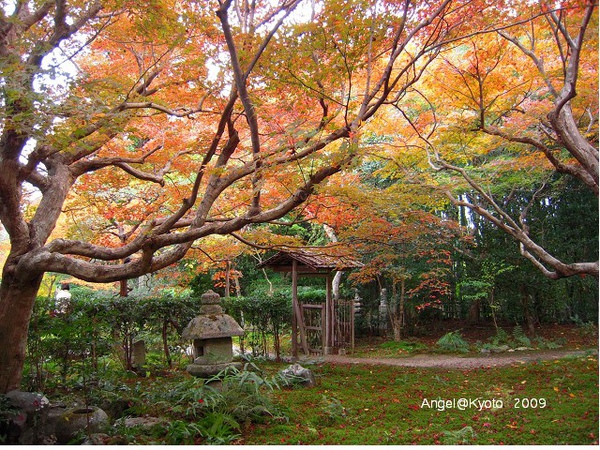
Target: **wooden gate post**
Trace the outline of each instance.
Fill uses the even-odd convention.
[[[298,358],[298,310],[297,306],[298,302],[297,293],[297,265],[292,262],[292,355],[295,363]]]
[[[334,316],[333,312],[332,289],[332,279],[331,274],[327,274],[326,279],[326,293],[325,316],[325,345],[323,349],[324,355],[332,354],[333,342],[333,333],[334,329],[333,324]]]
[[[292,292],[293,314],[293,318],[296,326],[296,330],[300,332],[300,340],[305,354],[308,355],[309,351],[304,326],[303,314],[298,301],[297,288],[298,272],[297,261],[292,261]],[[297,359],[298,355],[297,342],[297,334],[292,330],[293,337],[292,335],[293,356]],[[293,351],[295,346],[295,352]]]

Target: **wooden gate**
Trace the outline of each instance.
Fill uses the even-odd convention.
[[[312,304],[302,303],[300,304],[303,317],[302,323],[304,330],[304,334],[306,341],[306,345],[310,354],[322,354],[325,346],[325,334],[324,332],[326,324],[325,304]]]
[[[333,345],[334,349],[337,349],[337,353],[343,353],[354,348],[354,301],[350,300],[336,300],[334,304],[333,331]]]
[[[316,304],[300,303],[300,308],[302,316],[302,320],[298,321],[301,328],[300,336],[305,339],[305,343],[300,343],[300,347],[308,350],[309,354],[324,354],[324,348],[327,347],[325,332],[327,316],[325,303]],[[344,353],[354,348],[354,302],[345,300],[333,301],[332,326],[332,349],[333,353]]]
[[[354,339],[354,324],[353,309],[348,307],[345,302],[334,302],[332,298],[332,282],[335,272],[348,269],[362,267],[362,263],[347,255],[329,254],[329,249],[325,247],[319,251],[304,249],[297,249],[293,251],[281,251],[259,264],[259,268],[268,267],[278,272],[291,273],[292,289],[292,352],[293,358],[297,359],[300,348],[306,354],[310,354],[313,350],[326,354],[336,353],[341,349],[352,348]],[[326,300],[324,305],[306,307],[298,301],[298,276],[317,276],[326,278]]]

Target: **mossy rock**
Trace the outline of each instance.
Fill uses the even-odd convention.
[[[108,415],[100,408],[92,406],[80,407],[67,409],[58,420],[55,428],[55,432],[58,443],[65,444],[71,442],[81,434],[90,434],[99,432],[104,427],[108,425]]]

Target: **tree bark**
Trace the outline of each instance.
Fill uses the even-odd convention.
[[[529,235],[529,228],[524,219],[524,210],[518,220],[512,218],[489,194],[484,187],[471,178],[465,169],[447,163],[442,160],[437,160],[440,165],[436,170],[448,170],[458,172],[480,196],[482,200],[467,201],[456,198],[450,189],[445,189],[444,193],[455,206],[468,208],[474,213],[487,220],[512,237],[519,243],[521,254],[531,262],[546,277],[554,280],[582,274],[599,278],[599,262],[586,262],[566,263],[549,253],[545,248],[534,241]]]
[[[340,288],[342,277],[342,271],[336,271],[335,275],[332,282],[332,294],[334,300],[340,300]],[[337,243],[338,239],[337,235],[334,230],[331,226],[327,224],[323,224],[323,228],[327,236],[332,243]]]
[[[404,278],[400,281],[401,285],[400,294],[398,298],[398,304],[390,309],[390,315],[392,320],[393,326],[393,330],[394,340],[398,342],[402,340],[404,334],[405,318],[405,301],[406,285],[406,281]],[[396,290],[394,286],[394,297],[396,297]]]
[[[468,318],[467,320],[469,324],[475,324],[479,323],[480,315],[480,300],[478,299],[473,301],[469,308],[468,314]]]
[[[26,353],[28,329],[38,289],[42,281],[42,275],[38,275],[21,279],[3,278],[0,287],[0,340],[3,344],[0,348],[0,393],[6,393],[12,390],[20,389],[23,369]]]
[[[355,136],[361,126],[387,103],[395,103],[418,80],[446,38],[453,38],[455,26],[444,17],[454,15],[450,0],[442,0],[436,9],[412,23],[412,2],[405,2],[404,19],[390,27],[392,35],[369,53],[366,88],[351,88],[336,112],[328,111],[330,92],[317,95],[324,115],[313,125],[312,113],[306,117],[306,127],[297,133],[307,137],[280,148],[271,148],[273,139],[260,133],[259,124],[270,115],[258,117],[249,83],[279,28],[299,1],[284,2],[263,24],[274,25],[255,48],[245,48],[241,64],[238,58],[235,39],[226,14],[232,0],[221,1],[218,15],[223,26],[223,36],[214,35],[215,50],[225,44],[230,55],[232,90],[228,103],[203,111],[194,93],[180,101],[179,91],[168,88],[181,78],[170,79],[169,55],[186,53],[188,39],[181,39],[183,47],[170,49],[136,82],[116,94],[111,87],[93,94],[97,101],[87,102],[89,95],[77,88],[70,92],[64,105],[36,106],[37,100],[50,92],[39,92],[35,80],[46,72],[41,62],[64,42],[63,49],[75,44],[79,51],[66,55],[70,60],[97,38],[102,45],[113,40],[108,36],[104,41],[104,30],[130,11],[94,0],[85,5],[47,1],[31,12],[34,2],[18,2],[13,14],[0,7],[0,55],[8,62],[7,89],[2,94],[7,119],[0,126],[0,219],[10,238],[12,256],[5,266],[0,291],[0,390],[5,391],[19,387],[24,361],[28,324],[43,272],[63,273],[90,282],[111,282],[134,278],[166,267],[184,257],[194,241],[213,234],[226,235],[250,225],[278,220],[308,199],[317,185],[356,159],[359,146],[343,144],[339,155],[289,187],[289,195],[266,209],[260,202],[265,176],[271,169],[284,171],[321,152],[329,145]],[[190,117],[197,112],[207,130],[215,127],[213,137],[198,166],[187,167],[180,172],[194,181],[189,190],[182,193],[181,205],[165,208],[166,217],[154,217],[153,211],[137,226],[145,231],[128,235],[119,247],[63,238],[49,240],[77,178],[108,168],[123,170],[130,179],[164,185],[164,174],[179,172],[171,164],[191,150],[177,142],[162,151],[173,156],[157,171],[145,172],[139,167],[163,145],[134,156],[126,152],[113,153],[111,140],[126,136],[129,123],[137,123],[139,110],[174,117]],[[214,206],[226,190],[247,178],[254,189],[249,204],[224,222]],[[25,214],[24,181],[35,187],[41,194],[32,218]],[[244,149],[236,127],[250,134],[252,160],[231,158],[238,149]],[[146,98],[159,89],[172,105],[161,105]],[[417,46],[415,56],[405,59],[406,47],[414,41]],[[131,339],[125,334],[123,345],[130,361]],[[363,99],[359,110],[349,104],[351,96]],[[124,80],[137,72],[137,66],[125,67]],[[246,118],[245,126],[237,120],[240,102]],[[341,81],[350,85],[355,76],[353,68]],[[344,115],[345,122],[329,129],[325,126]],[[201,104],[214,93],[200,89]],[[160,75],[166,79],[160,88],[151,83]],[[215,94],[215,105],[222,104],[221,94]],[[130,5],[135,13],[139,5]],[[121,294],[127,293],[123,282]]]
[[[162,332],[162,334],[163,348],[167,364],[169,368],[172,368],[172,360],[168,344],[168,327],[169,323],[168,319],[163,319]]]
[[[535,336],[535,322],[534,317],[531,310],[530,301],[529,302],[530,296],[526,284],[521,284],[519,289],[521,296],[521,301],[523,309],[523,313],[527,330],[531,336]]]

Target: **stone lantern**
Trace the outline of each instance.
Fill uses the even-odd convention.
[[[232,317],[223,313],[219,294],[209,290],[201,296],[201,302],[200,315],[191,320],[182,333],[182,339],[193,341],[193,352],[194,362],[185,368],[192,375],[204,378],[214,376],[224,369],[231,366],[241,368],[241,363],[233,363],[232,336],[243,336],[244,331]]]

